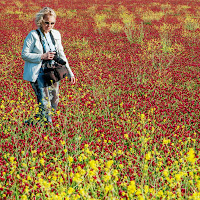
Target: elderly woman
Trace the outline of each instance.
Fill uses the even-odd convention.
[[[36,115],[25,122],[25,124],[29,125],[33,125],[39,122],[52,123],[51,113],[56,110],[59,100],[59,82],[55,82],[55,83],[49,86],[46,82],[43,76],[44,74],[44,68],[42,63],[47,62],[52,62],[56,51],[60,58],[66,62],[66,66],[69,72],[69,77],[73,85],[75,82],[75,78],[70,68],[66,57],[64,53],[63,47],[61,41],[61,36],[59,32],[53,28],[55,24],[56,20],[56,15],[53,9],[46,7],[36,14],[36,24],[38,28],[40,34],[38,34],[36,30],[32,30],[25,39],[21,55],[23,60],[25,61],[24,71],[23,75],[23,79],[29,81],[37,97],[37,101],[39,105],[39,111]],[[55,45],[51,38],[50,31],[55,41]]]

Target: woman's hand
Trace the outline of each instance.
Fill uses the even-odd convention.
[[[74,76],[69,79],[71,79],[70,82],[71,80],[71,84],[75,84],[76,82],[75,77]]]
[[[53,52],[49,51],[49,52],[42,54],[41,59],[42,60],[52,60],[53,59],[56,52]]]

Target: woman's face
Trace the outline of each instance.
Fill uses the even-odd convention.
[[[55,23],[56,20],[54,16],[50,15],[46,15],[45,14],[44,19],[42,23],[42,30],[45,32],[43,33],[48,33],[53,27]]]

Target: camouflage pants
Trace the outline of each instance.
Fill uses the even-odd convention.
[[[49,86],[46,84],[42,76],[43,76],[43,70],[41,67],[39,75],[36,81],[37,82],[31,82],[32,87],[37,97],[37,101],[39,106],[39,113],[35,116],[38,117],[38,118],[48,122],[52,123],[52,119],[51,116],[52,112],[56,111],[58,105],[59,99],[59,82],[57,82]]]

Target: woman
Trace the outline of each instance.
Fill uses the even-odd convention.
[[[36,30],[32,30],[25,39],[21,55],[23,60],[25,61],[24,71],[23,75],[23,79],[30,82],[36,95],[39,106],[39,113],[36,114],[35,117],[24,122],[28,125],[32,125],[38,122],[52,123],[51,113],[57,109],[59,98],[59,82],[54,83],[50,86],[48,86],[43,77],[44,72],[44,68],[42,63],[47,62],[54,62],[53,59],[55,55],[55,51],[57,52],[60,58],[66,61],[66,66],[69,71],[69,77],[72,84],[75,84],[75,78],[70,68],[66,57],[64,53],[63,47],[61,41],[61,36],[59,32],[53,28],[55,24],[56,20],[56,15],[53,9],[46,7],[36,14],[36,19],[35,21],[37,26],[40,33],[41,39]],[[50,30],[55,42],[55,46],[50,36]]]

